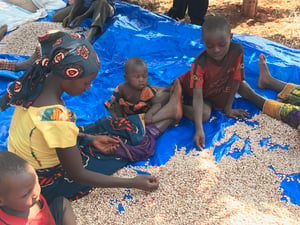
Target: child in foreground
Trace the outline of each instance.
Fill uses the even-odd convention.
[[[145,120],[146,124],[152,124],[166,120],[170,121],[174,121],[168,125],[178,122],[182,116],[181,89],[178,80],[174,84],[169,99],[160,98],[163,88],[152,86],[148,84],[148,72],[146,63],[141,58],[135,57],[130,57],[125,63],[124,70],[125,74],[124,76],[125,82],[117,86],[111,97],[111,100],[105,102],[105,106],[108,110],[113,118],[127,117],[128,115],[145,113]]]
[[[76,225],[75,219],[70,202],[66,199],[62,197],[57,198],[48,206],[44,198],[40,193],[41,189],[38,182],[38,178],[34,168],[23,159],[12,153],[4,151],[0,151],[0,225],[8,225],[6,224],[14,225],[38,225],[42,224],[53,225]]]

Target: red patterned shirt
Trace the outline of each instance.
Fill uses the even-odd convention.
[[[192,97],[194,88],[203,88],[203,98],[211,102],[215,108],[224,108],[232,86],[232,81],[235,80],[240,81],[244,80],[244,71],[243,52],[243,48],[241,44],[235,43],[231,43],[229,50],[227,54],[221,62],[217,62],[207,55],[206,50],[199,54],[193,63],[190,71],[188,71],[179,77],[183,87],[183,94]]]
[[[41,210],[38,212],[34,218],[25,218],[13,216],[9,215],[5,213],[0,209],[0,225],[54,225],[56,224],[54,219],[50,211],[46,201],[42,195],[40,197],[40,201],[42,206]]]

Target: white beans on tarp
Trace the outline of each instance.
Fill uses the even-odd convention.
[[[249,137],[253,154],[243,156],[237,160],[225,155],[217,164],[212,154],[214,149],[210,148],[202,152],[192,151],[186,155],[185,149],[175,150],[175,154],[166,165],[159,167],[135,168],[147,171],[159,178],[160,184],[158,191],[147,193],[134,189],[130,190],[132,199],[124,199],[125,189],[97,189],[87,196],[72,203],[77,219],[78,224],[141,224],[181,224],[294,224],[300,224],[300,210],[299,206],[281,201],[280,178],[267,167],[272,164],[277,171],[299,172],[298,159],[300,158],[297,146],[299,141],[297,131],[288,126],[265,115],[261,114],[251,119],[259,122],[258,126],[252,127],[242,122],[238,122],[233,126],[226,128],[225,138],[214,144],[217,146],[229,139],[234,132],[243,139]],[[265,137],[271,136],[270,143],[276,143],[281,145],[289,144],[289,151],[278,149],[267,151],[267,147],[261,147],[258,141]],[[124,168],[118,172],[116,176],[129,177],[135,176],[135,172],[130,168]],[[237,141],[231,148],[243,148],[243,142]],[[124,214],[119,214],[117,208],[120,203],[125,210]]]
[[[29,22],[22,25],[17,29],[6,35],[2,41],[1,40],[0,51],[2,53],[8,53],[24,55],[32,55],[35,50],[36,45],[38,44],[38,39],[37,41],[38,36],[46,34],[50,30],[61,30],[70,33],[82,28],[70,30],[72,29],[62,27],[61,23],[39,22]]]

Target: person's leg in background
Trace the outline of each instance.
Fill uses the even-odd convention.
[[[188,14],[190,18],[192,24],[202,25],[204,23],[204,19],[208,8],[209,2],[209,0],[188,0]]]
[[[173,5],[172,7],[167,13],[168,16],[175,19],[183,19],[185,16],[186,11],[188,4],[188,0],[173,0]]]
[[[3,39],[7,31],[8,27],[5,23],[4,26],[3,24],[0,28],[0,41]]]
[[[103,30],[103,26],[105,22],[109,17],[113,16],[114,12],[114,11],[113,7],[109,4],[107,0],[96,0],[91,7],[93,7],[92,23],[86,39],[90,42],[92,42],[94,37],[99,35],[102,34]]]

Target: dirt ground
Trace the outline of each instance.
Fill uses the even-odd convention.
[[[207,15],[223,15],[229,20],[232,26],[232,32],[240,34],[249,34],[258,36],[295,48],[300,49],[300,0],[258,0],[257,15],[253,18],[245,17],[242,13],[242,5],[243,0],[210,0]],[[157,13],[166,13],[172,5],[172,0],[128,0],[129,2],[140,5],[142,7]],[[181,22],[189,22],[188,16]]]

